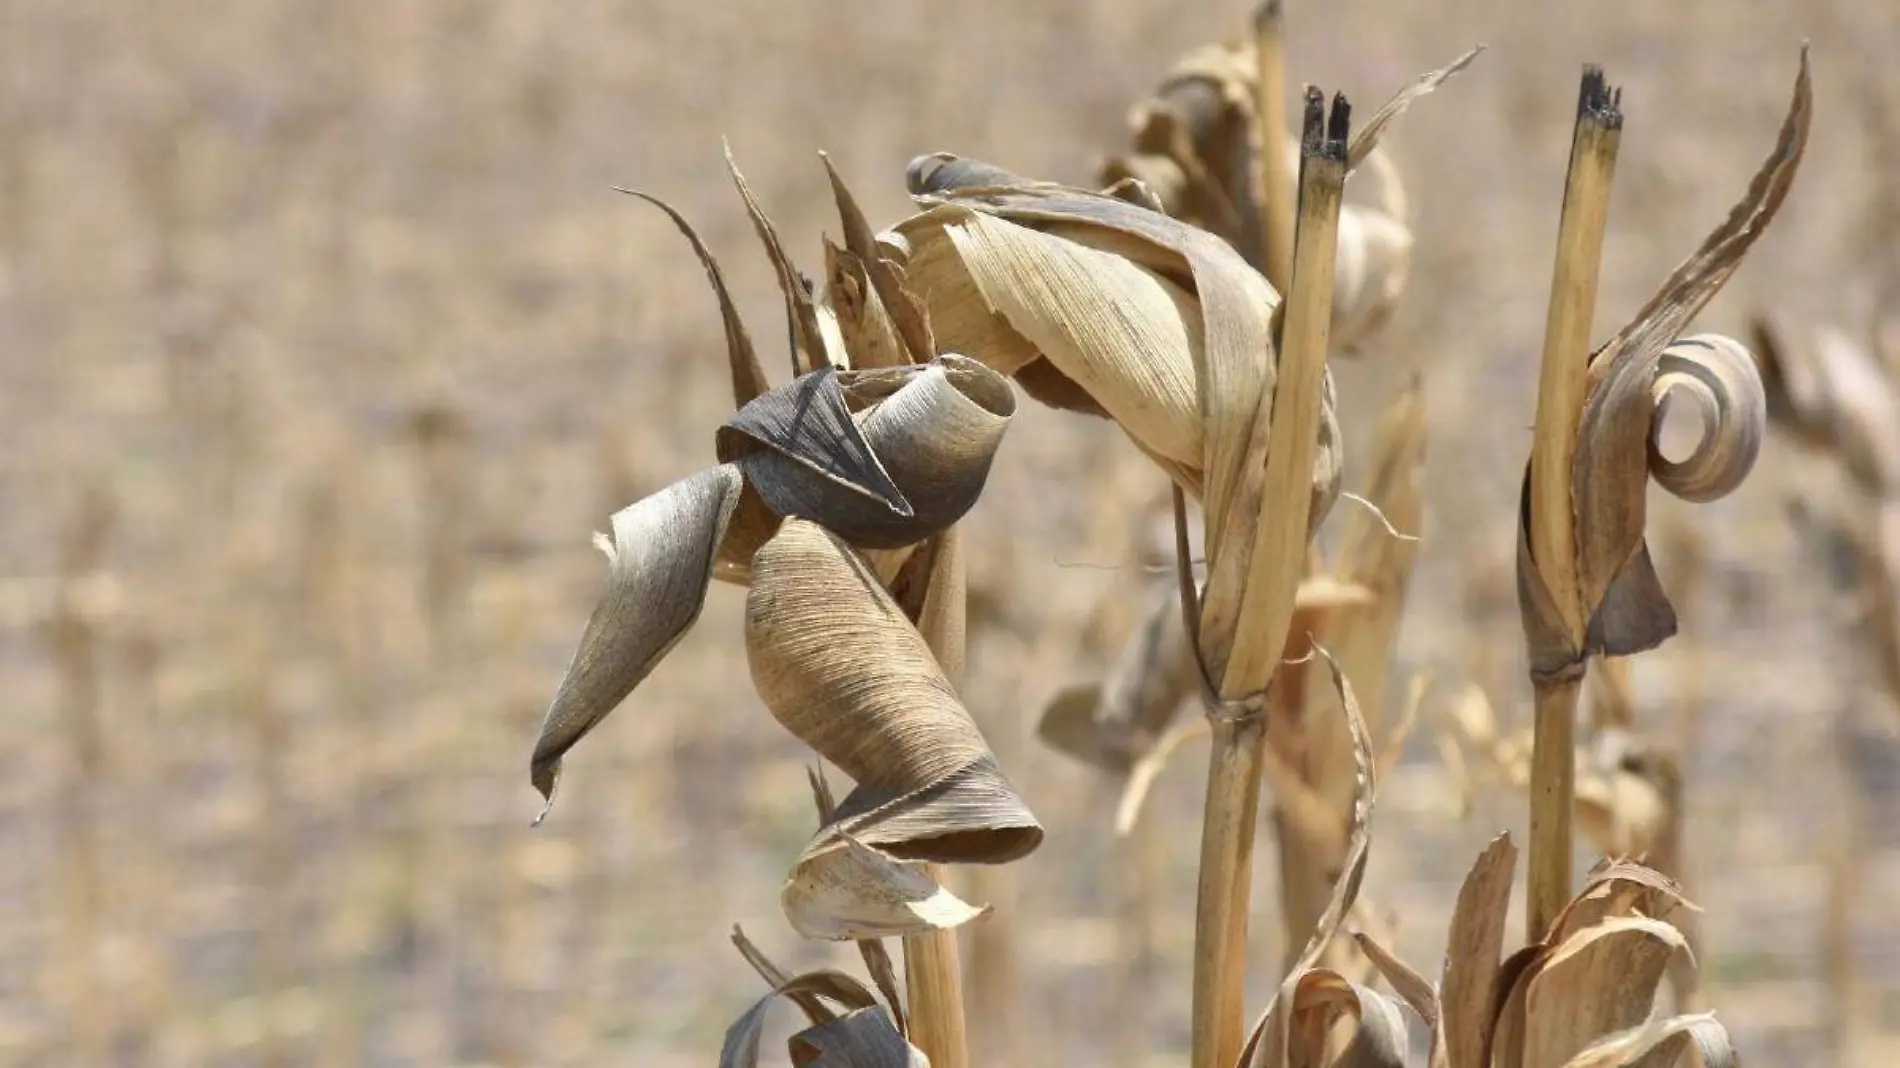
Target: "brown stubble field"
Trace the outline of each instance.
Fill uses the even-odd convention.
[[[812,828],[803,749],[764,714],[746,678],[737,590],[718,587],[698,628],[573,761],[547,825],[530,832],[529,746],[604,573],[588,538],[614,509],[703,465],[729,405],[715,305],[685,245],[661,215],[609,187],[636,185],[680,206],[720,258],[774,375],[786,376],[778,295],[720,158],[723,136],[800,260],[816,265],[831,203],[816,150],[829,151],[877,224],[905,210],[901,168],[913,154],[944,148],[1038,176],[1084,183],[1124,138],[1124,112],[1185,50],[1245,25],[1247,5],[605,3],[12,0],[0,7],[0,686],[0,1063],[25,1066],[680,1065],[709,1063],[724,1027],[759,991],[726,938],[735,921],[785,964],[849,959],[844,948],[798,943],[777,911],[778,883]],[[1422,368],[1429,399],[1428,515],[1398,670],[1486,684],[1511,723],[1528,715],[1509,562],[1578,66],[1605,63],[1627,111],[1598,331],[1622,319],[1725,212],[1773,136],[1802,37],[1811,38],[1819,108],[1805,169],[1782,219],[1701,324],[1733,333],[1756,306],[1857,326],[1900,276],[1900,20],[1883,0],[1736,0],[1723,4],[1357,3],[1289,5],[1293,77],[1373,103],[1479,41],[1491,47],[1462,78],[1415,108],[1391,142],[1416,206],[1415,286],[1364,358],[1337,366],[1347,446],[1362,443],[1408,367]],[[1684,636],[1634,666],[1644,720],[1688,739],[1690,893],[1702,906],[1708,996],[1756,1063],[1887,1064],[1900,1046],[1900,841],[1877,829],[1900,815],[1897,723],[1850,650],[1825,561],[1785,518],[1796,494],[1827,494],[1834,470],[1777,437],[1741,493],[1695,511],[1655,493],[1664,576],[1687,585]],[[1116,842],[1110,788],[1035,742],[1034,717],[1058,685],[1098,674],[1139,610],[1145,525],[1166,487],[1113,427],[1024,406],[967,531],[974,605],[967,699],[1049,836],[1035,856],[976,885],[1014,959],[987,958],[974,1027],[993,1064],[1179,1064],[1185,1043],[1202,742],[1191,743],[1159,783],[1143,838]],[[1462,821],[1430,717],[1379,797],[1368,886],[1414,963],[1438,960],[1445,905],[1478,845],[1524,819],[1518,799],[1482,788]],[[1253,991],[1277,980],[1272,865],[1260,865]]]

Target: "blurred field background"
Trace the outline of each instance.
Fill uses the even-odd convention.
[[[841,947],[799,944],[777,913],[777,885],[812,828],[802,752],[752,696],[739,639],[740,593],[718,587],[698,628],[570,763],[560,807],[533,833],[528,747],[605,573],[589,538],[611,511],[703,465],[728,402],[716,311],[700,270],[664,217],[609,188],[632,184],[674,201],[704,232],[768,355],[783,337],[777,293],[720,160],[722,134],[798,257],[815,266],[831,207],[816,149],[829,151],[877,224],[903,212],[902,165],[942,148],[1083,183],[1124,140],[1124,113],[1185,50],[1243,27],[1247,4],[764,3],[9,0],[0,6],[0,434],[0,1064],[28,1066],[703,1066],[760,985],[726,942],[735,921],[784,964],[850,959]],[[1819,112],[1805,169],[1777,226],[1700,325],[1733,333],[1755,306],[1858,327],[1900,276],[1900,21],[1888,0],[1290,3],[1291,73],[1368,106],[1477,41],[1491,48],[1463,78],[1413,110],[1390,142],[1417,206],[1415,286],[1368,356],[1337,371],[1348,444],[1362,441],[1408,365],[1423,367],[1430,404],[1428,517],[1400,669],[1485,684],[1513,723],[1528,715],[1509,561],[1578,65],[1605,62],[1629,113],[1609,234],[1600,337],[1720,218],[1773,138],[1803,36],[1813,39]],[[1704,906],[1709,997],[1754,1063],[1889,1064],[1900,1052],[1900,751],[1894,710],[1872,698],[1823,559],[1786,520],[1796,494],[1828,494],[1833,469],[1777,439],[1740,494],[1695,512],[1654,493],[1664,578],[1683,585],[1684,637],[1634,664],[1644,720],[1688,743],[1690,893]],[[1185,1047],[1202,742],[1186,748],[1157,788],[1150,835],[1117,843],[1107,786],[1033,740],[1035,714],[1058,685],[1099,673],[1139,609],[1142,518],[1166,488],[1111,427],[1025,406],[968,529],[975,609],[968,700],[1050,835],[1038,854],[978,888],[1017,949],[976,997],[978,1043],[992,1065],[1179,1063]],[[1379,797],[1367,894],[1392,915],[1403,955],[1435,975],[1450,894],[1483,840],[1522,823],[1522,803],[1493,789],[1459,822],[1431,716]],[[1256,887],[1255,1011],[1280,958],[1269,850]]]

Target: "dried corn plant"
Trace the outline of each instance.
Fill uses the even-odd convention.
[[[777,273],[791,322],[793,381],[771,389],[713,258],[681,215],[653,198],[692,243],[720,304],[738,413],[715,433],[717,464],[617,512],[600,544],[611,564],[608,585],[545,719],[532,761],[533,782],[551,806],[562,759],[638,685],[695,621],[715,576],[747,586],[745,646],[755,688],[778,723],[848,774],[856,784],[794,864],[780,899],[791,925],[806,937],[843,940],[905,935],[912,1037],[939,1068],[962,1065],[963,1026],[951,929],[982,913],[943,888],[939,863],[1007,863],[1035,850],[1043,833],[956,696],[963,657],[963,567],[954,525],[976,501],[1016,403],[1004,377],[976,361],[936,350],[927,320],[896,262],[879,247],[844,184],[832,175],[846,245],[829,249],[827,286],[819,296],[786,258],[774,229],[734,167],[735,181]]]
[[[1295,180],[1300,144],[1286,127],[1284,18],[1280,0],[1267,0],[1256,12],[1251,35],[1239,40],[1202,47],[1183,57],[1150,97],[1130,112],[1130,152],[1103,163],[1099,174],[1104,185],[1138,181],[1168,213],[1223,237],[1284,293],[1291,270]],[[1398,168],[1376,143],[1385,126],[1419,98],[1461,72],[1484,49],[1480,45],[1441,69],[1422,75],[1364,123],[1348,161],[1354,169],[1363,161],[1375,178],[1376,193],[1342,205],[1333,298],[1332,344],[1338,352],[1353,353],[1388,320],[1409,282],[1413,241],[1409,204]]]
[[[1754,361],[1740,343],[1718,335],[1679,336],[1697,313],[1718,292],[1775,215],[1792,185],[1807,139],[1812,103],[1805,44],[1791,102],[1774,148],[1727,219],[1667,279],[1631,322],[1593,352],[1589,348],[1610,187],[1621,131],[1620,93],[1611,90],[1599,68],[1585,69],[1559,230],[1538,397],[1536,428],[1523,490],[1517,567],[1519,598],[1535,698],[1527,923],[1531,939],[1542,939],[1570,896],[1576,708],[1588,660],[1593,655],[1625,656],[1655,647],[1675,633],[1676,619],[1651,562],[1645,542],[1645,498],[1650,478],[1689,502],[1713,501],[1736,489],[1751,469],[1766,425],[1765,399]],[[1693,400],[1702,418],[1703,436],[1686,460],[1665,457],[1656,441],[1669,403],[1678,394]]]
[[[1197,908],[1194,1064],[1230,1065],[1239,1051],[1244,946],[1253,834],[1264,748],[1266,694],[1290,628],[1308,539],[1338,494],[1339,454],[1326,359],[1338,210],[1347,167],[1348,109],[1341,98],[1328,116],[1323,96],[1313,89],[1307,99],[1298,258],[1287,302],[1225,241],[1147,207],[1093,191],[1026,179],[993,166],[942,154],[913,162],[909,181],[922,210],[890,233],[942,345],[974,355],[1053,406],[1111,417],[1175,481],[1178,539],[1186,538],[1184,493],[1201,501],[1207,565],[1204,605],[1184,573],[1183,606],[1215,723]]]

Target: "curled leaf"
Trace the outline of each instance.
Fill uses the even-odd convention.
[[[715,555],[740,496],[741,476],[736,467],[723,465],[689,477],[613,515],[610,533],[599,540],[609,559],[608,589],[586,625],[575,655],[547,713],[531,761],[532,783],[551,807],[562,756],[627,697],[698,618],[710,583]]]
[[[719,1059],[720,1068],[756,1068],[759,1061],[759,1046],[767,1013],[777,998],[796,995],[827,998],[852,1011],[877,1008],[876,998],[849,974],[830,970],[822,970],[796,976],[781,983],[733,1023],[726,1033]]]
[[[928,1058],[904,1039],[881,1006],[853,1011],[833,1021],[801,1031],[788,1040],[789,1052],[794,1064],[804,1068],[929,1068]]]
[[[1804,45],[1790,106],[1774,148],[1727,219],[1674,271],[1637,315],[1592,357],[1572,462],[1574,512],[1591,520],[1576,527],[1575,565],[1585,633],[1573,634],[1554,591],[1566,588],[1531,556],[1528,491],[1522,509],[1519,557],[1519,593],[1534,678],[1553,678],[1575,670],[1589,654],[1626,655],[1655,647],[1675,633],[1677,619],[1651,563],[1644,535],[1647,484],[1652,474],[1670,491],[1691,500],[1712,500],[1736,488],[1753,465],[1765,424],[1765,395],[1755,363],[1736,342],[1708,335],[1679,339],[1680,332],[1729,278],[1785,201],[1805,149],[1812,109],[1807,49]],[[1704,414],[1704,436],[1689,459],[1674,463],[1660,456],[1655,444],[1661,402],[1678,393],[1691,397]]]
[[[861,873],[873,868],[839,840],[846,836],[892,861],[1000,863],[1019,858],[1038,846],[1043,831],[995,764],[995,758],[914,626],[857,552],[816,523],[790,519],[757,556],[745,614],[748,660],[759,695],[784,727],[850,775],[858,786],[839,803],[835,822],[815,839],[795,866],[793,883],[836,885],[848,881],[812,873],[811,868],[845,863]],[[821,920],[804,914],[793,923],[822,928]],[[887,896],[908,901],[916,891],[901,887]],[[907,869],[892,863],[885,875],[897,881]]]
[[[893,548],[915,544],[961,518],[978,499],[1016,403],[1003,378],[973,360],[946,354],[927,364],[843,372],[824,368],[760,397],[740,411],[719,433],[720,459],[738,464],[766,507],[778,515],[810,517],[862,548]]]

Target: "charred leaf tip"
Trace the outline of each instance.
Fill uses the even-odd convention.
[[[1305,112],[1301,143],[1303,157],[1321,157],[1343,161],[1347,159],[1350,125],[1351,107],[1343,93],[1335,93],[1329,115],[1324,94],[1318,87],[1308,85],[1305,92]]]
[[[1585,65],[1579,93],[1578,116],[1580,122],[1587,121],[1607,129],[1621,129],[1623,119],[1621,108],[1621,88],[1609,85],[1603,66],[1594,63]]]
[[[1254,24],[1257,31],[1270,28],[1277,28],[1283,20],[1284,8],[1282,0],[1264,0],[1256,9],[1254,17]]]

